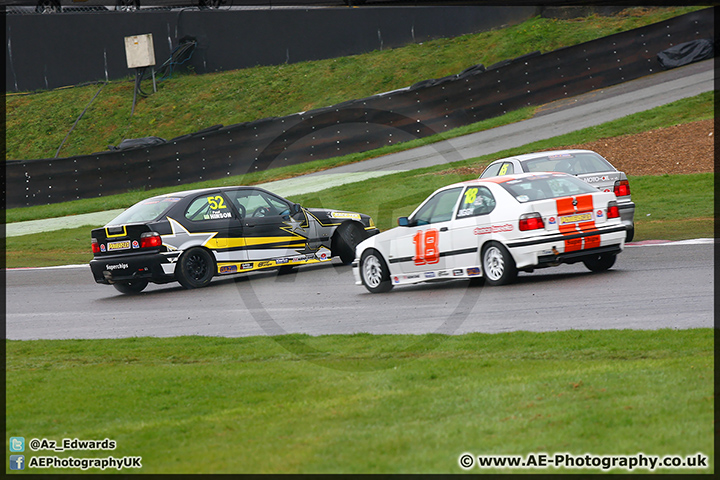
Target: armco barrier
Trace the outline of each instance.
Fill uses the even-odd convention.
[[[673,45],[700,38],[714,38],[713,9],[705,9],[659,23],[540,55],[532,54],[486,69],[477,67],[467,75],[430,82],[418,88],[408,88],[317,110],[220,128],[213,131],[183,137],[158,146],[60,159],[7,162],[7,208],[37,205],[125,192],[130,189],[161,187],[214,179],[360,151],[428,135],[498,115],[526,105],[536,105],[620,83],[660,71],[657,53]]]

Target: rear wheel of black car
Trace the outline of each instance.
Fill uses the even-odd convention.
[[[371,249],[364,252],[359,265],[361,278],[364,285],[370,293],[382,293],[390,291],[393,286],[390,280],[389,270],[385,261],[382,257],[376,250]]]
[[[283,265],[279,267],[278,272],[279,275],[286,275],[294,273],[298,270],[296,265]]]
[[[176,277],[179,283],[184,287],[188,289],[199,288],[207,286],[213,278],[215,271],[215,262],[211,253],[203,248],[198,247],[194,247],[183,253],[179,260],[175,270]]]
[[[358,223],[347,223],[339,226],[333,237],[332,250],[333,255],[338,255],[343,263],[347,265],[352,263],[355,258],[355,250],[358,244],[368,237],[367,233]]]
[[[605,271],[609,269],[614,265],[616,258],[616,254],[600,254],[594,256],[583,259],[583,264],[590,270],[594,272],[600,272]]]
[[[482,253],[482,263],[483,275],[489,285],[503,285],[512,282],[517,276],[517,270],[515,262],[511,255],[503,245],[493,242],[484,247]]]
[[[120,283],[114,283],[113,285],[115,289],[124,294],[136,294],[141,292],[148,284],[148,279],[139,279],[131,281]]]

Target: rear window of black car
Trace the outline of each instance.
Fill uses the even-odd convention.
[[[583,152],[579,153],[568,153],[551,155],[530,160],[522,161],[524,172],[561,172],[576,175],[605,172],[612,172],[616,170],[612,165],[599,155],[591,152]]]
[[[523,178],[500,183],[500,185],[512,195],[518,202],[523,203],[530,201],[540,200],[592,193],[597,193],[598,190],[575,177],[564,175],[546,174]]]
[[[171,207],[181,200],[181,198],[160,196],[147,199],[136,204],[131,207],[112,220],[108,225],[118,225],[134,223],[145,223],[155,221],[164,216]]]

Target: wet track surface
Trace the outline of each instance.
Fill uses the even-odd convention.
[[[6,335],[8,339],[115,338],[139,336],[243,336],[306,333],[311,335],[356,333],[395,334],[498,332],[521,330],[544,331],[575,329],[644,329],[713,327],[714,277],[713,245],[667,245],[627,247],[610,272],[590,273],[581,263],[521,273],[516,283],[504,287],[469,286],[467,281],[452,281],[394,288],[389,294],[373,295],[354,283],[351,268],[334,263],[298,269],[296,273],[280,276],[274,271],[217,278],[205,289],[185,290],[176,283],[150,286],[138,296],[124,296],[109,286],[95,284],[88,266],[7,271],[6,278]]]

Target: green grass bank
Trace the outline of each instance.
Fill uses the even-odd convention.
[[[409,335],[289,336],[236,338],[195,337],[7,342],[7,435],[40,438],[114,439],[118,448],[111,452],[71,452],[76,457],[142,455],[143,473],[462,473],[457,460],[461,453],[512,455],[534,453],[688,455],[700,452],[711,458],[706,470],[658,470],[665,473],[710,473],[714,471],[714,358],[712,329],[668,330],[651,331],[613,330],[414,336]],[[556,473],[563,470],[516,470],[474,470],[478,473]],[[65,457],[70,453],[37,452]]]
[[[135,113],[131,116],[133,80],[113,81],[104,86],[92,103],[101,86],[95,85],[38,92],[31,95],[6,94],[6,158],[14,160],[52,158],[80,114],[88,106],[87,111],[59,153],[60,158],[102,151],[126,138],[138,138],[153,135],[169,139],[219,124],[228,125],[315,109],[408,86],[422,80],[447,76],[479,63],[489,66],[497,62],[535,51],[546,52],[665,20],[703,7],[631,7],[614,16],[593,16],[569,20],[534,18],[515,26],[448,39],[439,39],[394,49],[376,51],[361,55],[294,64],[253,68],[202,75],[186,72],[159,83],[158,92],[136,103]]]
[[[556,148],[683,123],[714,118],[714,91],[703,94],[632,115],[604,124],[485,156],[413,171],[395,174],[324,190],[310,194],[291,196],[290,199],[309,207],[325,207],[358,211],[372,215],[381,230],[393,227],[398,216],[407,215],[436,188],[455,182],[469,179],[475,176],[444,172],[463,167],[485,165],[495,159],[536,150]],[[636,240],[659,239],[673,240],[714,237],[714,174],[665,175],[658,171],[658,175],[636,177],[630,176],[633,200],[636,204]],[[379,153],[369,152],[363,157],[332,159],[293,167],[291,172],[281,169],[216,181],[191,184],[180,187],[130,192],[125,194],[44,206],[7,210],[7,223],[127,207],[140,200],[156,194],[215,185],[251,184],[331,167],[337,164],[367,158]],[[88,263],[92,256],[89,249],[89,226],[45,233],[6,238],[6,266],[11,267],[31,267]],[[501,119],[474,124],[477,129],[493,128]]]

